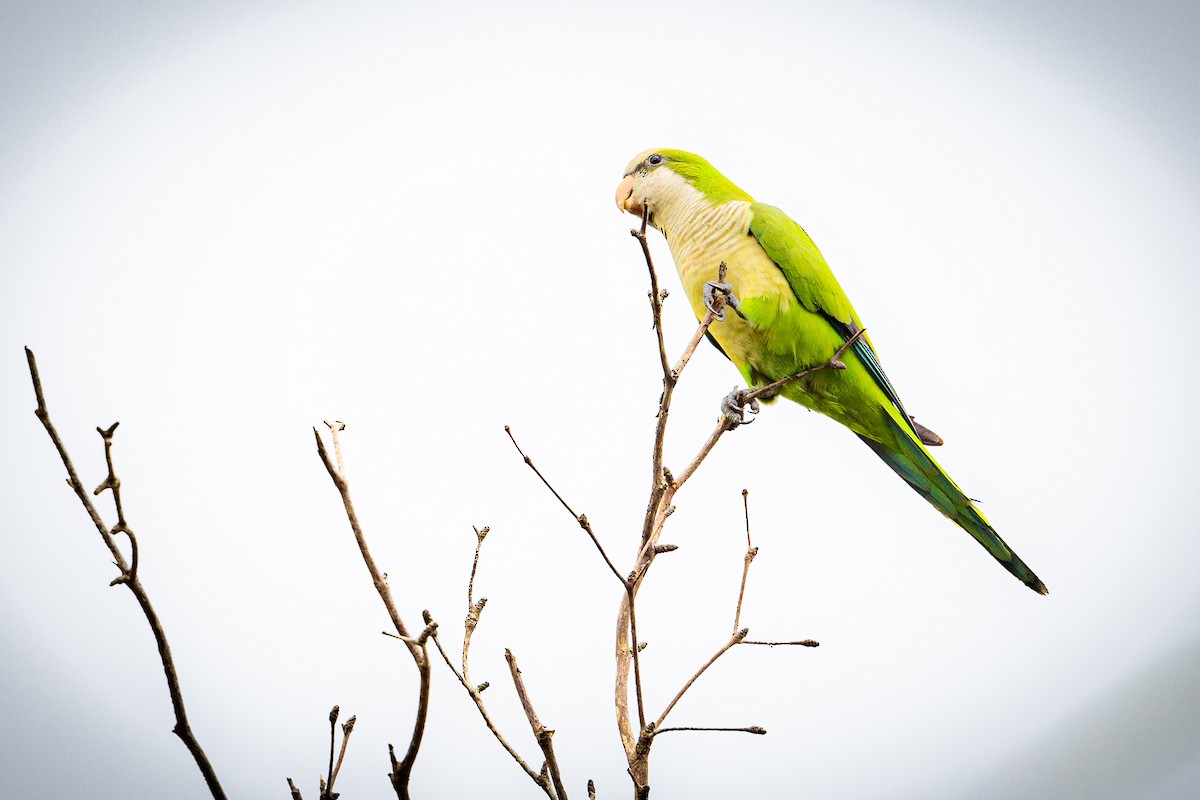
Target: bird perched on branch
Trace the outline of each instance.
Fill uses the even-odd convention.
[[[615,198],[620,209],[646,219],[666,237],[688,298],[698,318],[703,318],[710,308],[721,312],[708,330],[712,342],[737,367],[750,387],[761,387],[829,361],[838,350],[850,342],[840,360],[845,369],[822,369],[780,387],[777,392],[848,427],[920,495],[970,534],[1011,573],[1037,593],[1047,594],[1046,586],[1005,543],[971,501],[932,458],[925,447],[943,444],[941,438],[909,416],[883,369],[861,321],[815,244],[800,226],[777,208],[757,202],[699,156],[678,150],[659,149],[642,152],[627,166]],[[726,413],[740,416],[742,411],[726,402]],[[725,301],[714,306],[718,293]]]

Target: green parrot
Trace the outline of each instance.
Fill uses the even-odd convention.
[[[709,328],[710,339],[739,370],[749,386],[760,387],[826,361],[864,326],[814,242],[796,222],[774,207],[757,202],[701,157],[678,150],[654,149],[636,156],[626,169],[615,196],[619,208],[640,217],[648,210],[648,221],[666,237],[686,293],[697,318],[703,318],[718,291],[729,296],[723,317]],[[1047,594],[1046,586],[1004,542],[972,502],[933,459],[925,447],[943,444],[941,438],[907,414],[865,333],[842,355],[845,370],[822,370],[786,385],[779,393],[846,426],[926,500],[970,534],[1011,573],[1037,593]],[[720,263],[728,265],[724,283],[718,277]]]

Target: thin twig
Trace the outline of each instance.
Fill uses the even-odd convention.
[[[338,705],[334,705],[331,710],[329,715],[330,731],[329,754],[329,764],[327,774],[328,780],[321,794],[321,800],[329,800],[332,793],[332,785],[334,769],[334,765],[336,741],[336,724],[340,709]]]
[[[851,335],[826,362],[803,370],[771,383],[754,389],[745,393],[744,400],[748,402],[763,396],[773,396],[776,391],[786,385],[827,369],[843,370],[847,367],[840,359],[866,332],[866,328],[861,328]]]
[[[477,540],[471,572],[468,584],[468,609],[464,624],[464,632],[462,648],[462,672],[465,680],[469,681],[469,648],[471,637],[479,622],[481,614],[488,600],[485,596],[476,602],[473,597],[473,585],[479,563],[482,544],[491,528],[486,526],[482,529],[474,528]]]
[[[590,538],[610,570],[623,585],[625,583],[625,579],[616,568],[597,538],[585,514],[577,514],[537,468],[529,457],[525,454],[517,443],[509,425],[505,425],[504,429],[526,465],[529,466],[560,503],[571,515]]]
[[[110,586],[114,586],[125,583],[137,577],[139,559],[138,542],[132,530],[126,527],[121,530],[129,539],[131,547],[131,559],[128,573],[123,573],[115,578],[110,582]],[[111,532],[116,533],[115,529]]]
[[[683,731],[726,732],[741,732],[759,735],[764,735],[768,732],[763,728],[759,726],[737,727],[708,727],[683,726],[679,727],[669,727],[659,728],[655,730],[655,737],[668,732]]]
[[[393,746],[389,743],[388,747],[392,771],[389,776],[400,800],[410,800],[409,787],[411,775],[422,740],[429,707],[431,679],[431,665],[423,641],[420,649],[421,659],[417,664],[419,674],[418,705],[414,722],[414,728],[407,751],[399,762],[395,758]]]
[[[472,526],[477,539],[473,562],[468,584],[468,607],[474,605],[473,594],[473,586],[478,567],[481,547],[487,535],[490,531],[490,527],[486,526],[482,529]]]
[[[288,784],[292,800],[303,800],[302,794],[291,778],[287,778],[287,784]]]
[[[568,800],[565,788],[563,784],[557,759],[553,747],[552,739],[554,731],[546,728],[540,721],[530,699],[514,655],[506,648],[505,655],[516,690],[532,730],[545,757],[545,762],[553,783],[557,800]]]
[[[631,235],[638,240],[643,252],[648,269],[651,285],[649,295],[652,312],[652,325],[656,333],[661,366],[664,376],[669,374],[670,370],[665,346],[661,315],[662,309],[662,302],[666,295],[660,291],[656,272],[653,263],[646,234],[649,220],[649,209],[644,207],[640,229],[630,230]]]
[[[740,629],[740,620],[745,590],[750,566],[758,552],[758,548],[752,546],[750,533],[748,503],[748,490],[743,489],[742,494],[744,507],[747,543],[747,549],[744,559],[743,571],[740,585],[733,627],[734,634]]]
[[[119,582],[128,587],[137,601],[153,633],[166,679],[176,721],[173,731],[186,746],[201,772],[214,800],[225,800],[226,795],[206,754],[190,728],[177,673],[164,629],[136,572],[126,562],[113,536],[88,496],[69,456],[63,442],[51,420],[46,404],[34,353],[26,346],[27,360],[37,402],[36,415],[42,423],[55,447],[68,474],[68,482],[78,497],[109,550],[124,580]],[[114,488],[114,499],[119,482],[113,471],[110,454],[111,438],[117,426],[115,422],[107,431],[100,431],[106,442],[109,470],[109,477],[100,488]],[[119,524],[128,532],[121,507],[118,514]]]
[[[537,785],[553,800],[554,796],[549,780],[535,772],[507,741],[495,724],[487,710],[479,689],[469,684],[465,678],[453,664],[435,632],[431,638],[446,664],[472,699],[480,713],[488,729],[519,766],[529,777]]]
[[[340,438],[337,434],[346,429],[345,423],[339,420],[331,421],[325,419],[324,424],[330,428],[332,434],[338,474],[345,477],[346,473],[340,443]]]
[[[328,790],[332,796],[333,785],[340,771],[348,745],[348,741],[356,723],[356,716],[352,716],[348,721],[342,725],[343,738],[336,762],[329,779]]]
[[[638,636],[637,629],[635,596],[637,581],[630,581],[627,585],[626,591],[629,611],[628,616],[628,624],[632,650],[631,654],[633,663],[635,692],[638,713],[639,727],[644,728],[646,724],[645,706],[643,696],[640,663],[640,655],[642,648],[642,644]]]
[[[772,647],[781,646],[792,646],[815,647],[819,647],[819,642],[811,639],[805,639],[796,641],[766,641],[746,640],[739,643],[745,645],[756,645]]]
[[[704,461],[720,439],[726,432],[732,429],[733,425],[729,417],[722,415],[713,431],[692,460],[674,480],[674,489],[677,490],[696,472],[700,465]]]
[[[649,538],[654,517],[666,487],[664,479],[664,451],[667,423],[674,391],[685,368],[714,321],[718,318],[724,305],[724,295],[717,295],[714,305],[700,322],[673,368],[668,366],[660,335],[659,345],[663,368],[663,390],[660,397],[652,455],[652,475],[651,496],[643,526],[643,543]],[[658,282],[652,263],[647,261],[653,285]],[[724,278],[725,263],[720,264],[720,277]],[[661,316],[656,318],[656,327],[661,328]]]
[[[105,489],[111,489],[118,517],[118,523],[112,528],[112,532],[125,531],[126,524],[120,490],[120,481],[115,474],[112,456],[113,437],[116,429],[119,425],[119,421],[112,424],[108,429],[103,429],[97,426],[96,430],[102,437],[104,444],[106,461],[108,473],[105,479],[92,493],[98,497]]]
[[[663,722],[670,712],[683,696],[707,669],[723,655],[744,639],[748,633],[748,629],[743,628],[734,634],[727,643],[699,668],[695,674],[688,680],[666,707],[654,724],[655,729],[661,728]]]
[[[338,433],[345,428],[343,422],[328,422],[339,464],[335,467],[316,428],[312,428],[319,456],[342,499],[346,515],[375,588],[389,615],[397,635],[405,644],[418,670],[419,679],[418,705],[408,748],[403,758],[397,761],[390,743],[389,748],[392,770],[389,776],[400,800],[408,800],[411,774],[423,737],[429,705],[431,670],[425,641],[432,632],[427,628],[418,640],[412,639],[396,608],[386,577],[378,568],[372,556],[352,502],[349,485],[345,477]]]
[[[486,682],[476,686],[471,681],[469,669],[469,649],[472,635],[479,623],[481,613],[486,603],[486,597],[475,601],[473,592],[474,580],[478,569],[482,544],[490,528],[474,528],[477,540],[467,592],[468,610],[464,625],[464,633],[462,651],[462,672],[454,667],[436,634],[432,635],[434,643],[447,665],[472,699],[489,729],[501,745],[534,782],[553,800],[555,796],[550,777],[544,771],[536,774],[501,734],[488,713],[481,694],[490,685]]]
[[[664,374],[663,391],[660,399],[652,457],[654,481],[652,488],[652,504],[656,507],[665,489],[663,485],[665,436],[668,418],[675,388],[683,371],[716,318],[721,306],[723,295],[717,295],[716,311],[710,308],[699,324],[674,367]],[[648,512],[643,528],[643,540],[649,538],[649,529],[653,515]]]
[[[375,562],[371,553],[355,511],[348,482],[331,461],[319,432],[314,426],[313,430],[319,455],[343,501],[345,511],[360,551],[375,588],[385,606],[398,635],[407,638],[409,633],[397,610],[386,578]],[[340,450],[340,443],[337,434],[342,423],[327,423],[333,435],[335,450]],[[410,644],[409,649],[415,659],[419,660],[419,648]]]

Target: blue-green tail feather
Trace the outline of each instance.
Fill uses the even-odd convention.
[[[1011,550],[967,497],[931,457],[921,444],[913,439],[909,431],[896,422],[889,413],[888,420],[893,430],[896,447],[859,435],[866,444],[916,491],[936,508],[973,536],[984,548],[1012,574],[1040,595],[1049,593],[1044,584],[1022,560]]]

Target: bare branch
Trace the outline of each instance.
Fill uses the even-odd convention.
[[[625,579],[615,567],[598,540],[585,514],[577,514],[537,468],[532,461],[522,450],[515,440],[510,428],[507,424],[504,429],[526,465],[530,467],[548,489],[588,535],[611,571],[621,583],[625,584]]]
[[[334,705],[329,713],[330,732],[329,755],[329,764],[327,774],[330,777],[328,783],[322,782],[323,788],[321,794],[320,800],[331,800],[333,774],[334,770],[335,749],[336,743],[336,723],[340,710],[339,705]]]
[[[805,639],[796,641],[766,641],[746,640],[739,643],[745,645],[756,645],[772,647],[781,646],[800,646],[814,648],[820,646],[818,641],[810,639]]]
[[[469,648],[471,637],[480,620],[481,614],[487,602],[486,596],[475,602],[473,598],[473,585],[479,563],[480,553],[482,545],[490,528],[485,526],[482,530],[478,528],[474,528],[477,540],[472,567],[468,584],[468,611],[464,623],[464,634],[462,648],[462,672],[465,680],[469,683]]]
[[[68,474],[68,481],[111,553],[123,579],[112,582],[127,586],[140,606],[154,636],[167,683],[176,721],[173,731],[186,746],[201,772],[214,800],[225,800],[226,796],[207,756],[190,728],[177,673],[164,629],[134,568],[127,565],[113,536],[88,496],[69,456],[63,442],[51,420],[46,404],[34,353],[26,346],[27,361],[37,401],[36,415],[42,423],[55,447]],[[118,423],[114,423],[108,430],[98,429],[104,439],[109,472],[108,476],[96,491],[96,495],[105,488],[112,488],[118,512],[118,526],[131,538],[136,565],[136,540],[125,524],[123,508],[119,499],[119,481],[114,472],[111,457],[111,440]]]
[[[477,603],[473,599],[473,585],[478,566],[481,547],[489,528],[485,527],[482,531],[475,529],[477,540],[471,573],[468,584],[468,610],[464,622],[464,631],[462,647],[462,673],[464,682],[470,683],[469,664],[469,649],[471,638],[480,621],[482,612],[486,605],[487,599],[483,596]]]
[[[428,714],[430,694],[431,667],[427,651],[422,643],[421,651],[421,661],[417,664],[419,673],[418,706],[414,722],[414,728],[407,751],[402,759],[397,763],[392,746],[389,742],[389,754],[392,770],[389,775],[399,800],[410,800],[409,787],[411,775],[423,736],[426,718]]]
[[[399,800],[408,800],[411,774],[423,737],[429,705],[431,671],[426,642],[432,631],[428,626],[417,639],[412,639],[396,608],[386,577],[378,568],[370,551],[353,505],[341,455],[339,432],[345,428],[344,422],[325,422],[330,429],[338,464],[336,469],[326,450],[319,432],[313,428],[319,456],[342,499],[346,515],[375,588],[390,617],[397,636],[404,642],[417,668],[419,677],[418,706],[408,748],[403,758],[397,762],[393,747],[389,745],[392,770],[389,776]]]
[[[126,527],[121,530],[129,538],[131,546],[131,561],[128,573],[123,573],[112,580],[109,585],[114,586],[125,583],[137,577],[138,563],[138,545],[137,540],[132,530]],[[114,528],[113,533],[117,532]]]
[[[551,780],[544,770],[540,773],[534,771],[505,739],[491,718],[481,695],[490,685],[486,681],[477,685],[471,683],[469,668],[469,651],[472,635],[479,623],[481,613],[486,604],[486,597],[474,601],[473,587],[479,564],[482,543],[490,529],[486,527],[482,529],[474,528],[477,540],[467,592],[468,609],[464,624],[464,633],[461,660],[462,672],[452,664],[435,631],[430,635],[443,659],[475,704],[489,730],[524,772],[553,800],[555,796]],[[437,626],[430,620],[431,625]]]
[[[677,490],[696,472],[700,465],[704,461],[723,435],[733,427],[732,423],[728,417],[722,416],[713,431],[692,460],[673,482],[673,488]],[[673,500],[674,491],[670,495]]]
[[[346,473],[343,460],[342,451],[340,445],[340,438],[337,434],[345,430],[345,423],[337,420],[333,421],[325,420],[324,423],[331,431],[333,440],[338,473],[344,477]]]
[[[716,303],[708,311],[699,324],[674,367],[668,368],[660,329],[659,344],[663,367],[663,390],[660,397],[652,456],[652,478],[651,495],[643,527],[643,543],[650,537],[654,517],[666,488],[664,478],[664,448],[667,423],[674,390],[684,369],[701,341],[721,312],[724,301],[724,295],[718,295]],[[657,278],[647,250],[647,263],[653,284],[657,285]],[[660,305],[656,312],[655,327],[661,329]],[[724,278],[725,265],[722,261],[720,276]]]
[[[668,732],[683,731],[726,732],[741,732],[759,735],[764,735],[768,732],[763,728],[759,726],[737,727],[702,727],[682,726],[680,727],[667,727],[655,729],[655,737]]]
[[[567,800],[567,795],[562,780],[557,759],[553,749],[552,739],[554,731],[544,727],[534,710],[514,655],[506,647],[505,654],[516,690],[532,730],[545,757],[546,764],[552,780],[557,800]]]
[[[473,596],[473,586],[478,566],[481,547],[483,542],[490,531],[490,527],[486,526],[482,529],[472,526],[477,538],[477,543],[474,556],[472,568],[468,584],[468,606],[474,605]]]
[[[625,581],[626,594],[622,601],[617,621],[615,701],[619,731],[630,766],[630,775],[638,792],[648,791],[647,778],[646,751],[640,751],[647,728],[642,686],[640,658],[641,645],[638,639],[636,620],[636,593],[654,558],[669,549],[659,549],[658,540],[666,519],[675,510],[671,502],[682,481],[676,480],[664,466],[663,454],[667,424],[674,390],[684,369],[711,325],[722,314],[725,298],[719,294],[692,336],[674,367],[670,367],[665,349],[661,320],[661,304],[665,293],[658,290],[658,280],[645,236],[649,213],[644,213],[641,230],[631,232],[641,244],[651,282],[651,306],[663,376],[663,389],[659,404],[652,456],[652,484],[643,525],[640,550],[633,570]],[[631,666],[638,711],[638,723],[642,734],[635,737],[629,713],[629,681]],[[704,452],[693,463],[692,472],[724,431],[719,431],[712,437]],[[725,280],[726,265],[721,263],[718,279]],[[730,425],[723,416],[721,424]]]
[[[333,786],[340,771],[347,748],[349,739],[356,722],[356,716],[352,716],[347,722],[342,725],[342,731],[343,737],[336,763],[333,767],[328,783],[328,791],[332,797],[337,797],[333,793]]]
[[[482,697],[482,691],[487,687],[486,683],[476,687],[469,684],[465,678],[452,663],[435,632],[431,638],[446,664],[474,702],[489,730],[505,750],[528,776],[537,785],[553,800],[554,796],[550,782],[543,776],[533,770],[506,740],[495,724],[487,710]]]
[[[115,474],[111,451],[114,433],[120,422],[115,422],[107,429],[103,429],[97,426],[96,430],[103,438],[108,473],[105,479],[92,493],[98,497],[105,489],[111,489],[118,517],[118,522],[112,529],[113,533],[126,530],[126,525],[120,491],[120,481]]]
[[[651,497],[652,507],[656,508],[665,488],[664,473],[664,451],[667,422],[674,391],[683,370],[716,317],[713,311],[709,310],[697,328],[676,365],[664,377],[662,394],[660,399],[652,457],[652,474],[654,478]],[[649,529],[653,516],[648,509],[643,531],[643,539],[648,538]]]
[[[695,674],[689,679],[670,702],[654,724],[656,729],[661,728],[665,719],[677,703],[706,670],[722,656],[745,638],[749,630],[744,628],[734,634],[727,643],[699,668]]]
[[[462,651],[462,667],[464,676],[469,680],[469,646],[472,635],[479,623],[481,615],[488,599],[483,596],[480,600],[470,606],[464,624],[464,633]]]
[[[733,628],[734,635],[740,628],[740,620],[744,596],[750,566],[759,549],[752,546],[750,534],[748,506],[748,490],[743,489],[742,494],[744,507],[747,543],[747,549],[744,559],[744,565],[738,597]]]
[[[397,610],[386,578],[376,565],[357,517],[351,497],[349,485],[342,472],[336,468],[330,459],[321,436],[314,426],[313,430],[319,455],[342,499],[347,517],[364,561],[376,590],[385,606],[398,635],[407,638],[409,633]],[[325,423],[330,426],[336,451],[340,451],[338,432],[344,428],[344,423]],[[420,661],[420,651],[414,644],[408,647],[415,660]]]
[[[643,252],[649,273],[651,285],[649,296],[652,313],[652,325],[656,333],[660,362],[664,378],[670,374],[670,369],[665,346],[661,315],[663,301],[668,294],[664,291],[660,291],[656,272],[653,263],[646,234],[649,220],[649,211],[647,207],[643,211],[640,229],[634,229],[630,231],[631,235],[638,240]]]
[[[628,616],[628,627],[632,645],[631,652],[634,674],[635,693],[640,727],[644,728],[646,724],[646,718],[641,676],[640,655],[645,645],[640,641],[637,630],[635,595],[637,583],[633,581],[627,584]]]
[[[320,781],[320,800],[337,800],[338,795],[333,789],[337,777],[340,771],[348,745],[348,741],[356,722],[357,717],[353,716],[342,725],[342,740],[335,764],[334,758],[336,738],[336,724],[340,711],[339,706],[334,705],[329,715],[330,729],[330,749],[328,778],[327,782],[323,777]],[[293,785],[293,795],[298,793]]]
[[[302,794],[291,778],[287,778],[287,781],[292,799],[293,800],[303,800]]]

